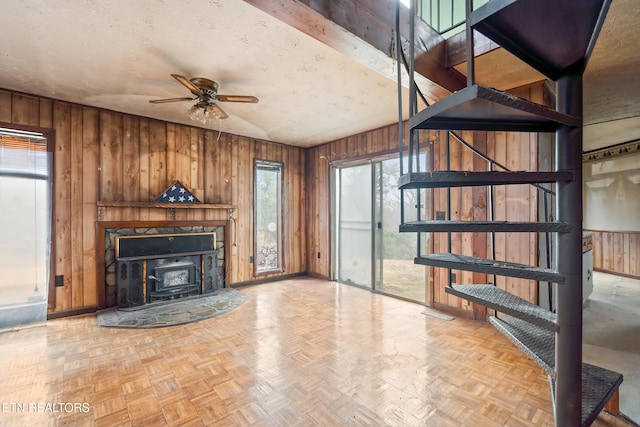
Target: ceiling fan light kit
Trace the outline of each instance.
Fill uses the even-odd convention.
[[[196,98],[186,97],[151,100],[150,103],[165,103],[198,100],[194,105],[188,108],[186,112],[190,119],[200,122],[204,124],[215,119],[221,120],[230,117],[213,101],[226,102],[257,103],[259,100],[256,96],[233,95],[219,95],[217,92],[219,86],[217,82],[206,78],[196,77],[189,79],[183,76],[175,74],[170,75],[188,89]]]
[[[215,104],[207,104],[201,105],[201,103],[197,103],[192,106],[188,108],[186,112],[190,119],[206,124],[208,121],[212,121],[217,118],[218,119],[223,119],[229,116],[218,116],[214,107]]]

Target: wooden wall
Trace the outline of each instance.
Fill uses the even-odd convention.
[[[285,219],[284,224],[284,271],[280,275],[303,273],[307,271],[305,184],[304,178],[305,158],[303,149],[223,133],[217,141],[217,132],[7,91],[0,91],[0,121],[10,126],[38,128],[54,137],[54,221],[52,235],[54,253],[53,274],[64,275],[64,286],[55,288],[55,305],[50,311],[60,311],[96,306],[96,288],[103,285],[96,282],[96,222],[98,218],[97,201],[152,201],[175,180],[179,180],[204,203],[236,205],[238,209],[234,213],[237,225],[235,239],[237,246],[230,246],[230,283],[246,282],[256,279],[249,257],[253,254],[253,173],[254,159],[282,162],[284,166]],[[202,221],[229,220],[229,210],[176,209],[173,217],[168,209],[156,208],[104,207],[102,213],[103,221]]]
[[[217,141],[217,132],[0,90],[0,123],[51,131],[54,139],[54,187],[53,274],[64,275],[64,286],[55,288],[55,311],[96,306],[96,222],[98,218],[97,201],[152,201],[177,178],[203,202],[237,205],[234,245],[230,251],[230,283],[243,283],[258,279],[248,258],[253,254],[253,159],[283,162],[285,186],[285,231],[284,271],[275,276],[304,273],[327,279],[331,274],[331,165],[397,152],[398,128],[395,124],[305,150],[225,133]],[[513,170],[533,170],[537,167],[536,135],[499,132],[461,132],[467,141]],[[594,268],[640,277],[640,234],[597,232],[594,241]],[[104,207],[102,214],[103,221],[215,221],[228,219],[228,210],[176,210],[173,218],[167,209]],[[495,186],[495,219],[528,221],[537,219],[536,192],[528,186]],[[536,264],[537,240],[535,234],[497,233],[496,238],[496,257],[508,261]],[[469,188],[452,190],[452,210],[456,219],[488,219],[486,188]],[[431,289],[427,299],[430,304],[471,311],[473,306],[443,292],[445,269],[426,269]],[[453,251],[487,258],[491,252],[490,238],[484,233],[454,234]],[[451,168],[466,170],[486,170],[487,163],[453,141],[451,145]],[[421,141],[432,148],[434,169],[444,169],[444,132],[422,132]],[[537,291],[528,281],[498,277],[498,285],[532,301],[537,299]],[[456,272],[456,283],[482,283],[492,279],[478,273]],[[542,86],[532,86],[515,90],[516,95],[542,102]],[[433,212],[446,209],[444,190],[433,191]],[[434,252],[445,251],[445,235],[435,235],[427,243]]]
[[[594,270],[640,279],[640,232],[636,231],[622,232],[617,232],[594,230],[584,230],[594,234],[593,243],[593,264]]]
[[[398,128],[396,124],[339,140],[307,150],[307,208],[309,214],[307,248],[308,273],[328,279],[331,274],[331,176],[331,166],[354,160],[397,152]],[[460,132],[464,139],[476,148],[512,170],[537,170],[537,134],[502,132]],[[528,221],[537,221],[537,191],[528,185],[514,186],[495,186],[495,220]],[[536,234],[518,233],[496,233],[496,259],[537,265],[538,240]],[[489,218],[488,201],[488,190],[484,187],[452,188],[451,195],[452,219],[467,220],[483,220]],[[469,316],[482,317],[484,312],[470,314],[475,310],[472,304],[444,292],[447,270],[438,268],[427,268],[427,303],[439,307],[457,309],[469,312]],[[491,239],[487,233],[454,233],[452,237],[452,252],[481,257],[491,257]],[[434,170],[446,170],[446,132],[422,131],[419,138],[426,150],[433,153],[432,163]],[[488,163],[451,138],[451,170],[487,170]],[[537,301],[537,283],[527,280],[497,277],[498,286],[531,301]],[[457,284],[486,283],[494,279],[483,274],[454,270]],[[446,233],[433,233],[426,242],[427,250],[435,253],[447,251]],[[511,91],[517,95],[542,103],[543,91],[542,83]],[[446,212],[446,190],[432,190],[431,218],[435,217],[436,210]],[[319,251],[322,258],[316,258]]]
[[[516,171],[523,170],[534,171],[538,169],[537,133],[489,132],[487,137],[488,156],[510,169]],[[512,185],[508,186],[494,186],[494,198],[495,220],[530,222],[538,221],[538,191],[532,185]],[[496,259],[536,266],[538,265],[538,235],[534,233],[496,233]],[[497,276],[497,282],[498,286],[527,300],[538,303],[538,289],[535,281]],[[536,103],[543,104],[544,87],[539,84],[511,90],[514,95],[531,100]]]

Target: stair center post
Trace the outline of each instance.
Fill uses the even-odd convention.
[[[558,221],[572,224],[572,230],[568,233],[559,233],[556,242],[557,246],[555,253],[557,270],[565,277],[565,283],[558,285],[557,314],[558,331],[556,335],[556,353],[555,357],[556,385],[555,426],[581,426],[582,388],[582,253],[581,249],[582,235],[582,126],[573,127],[562,125],[556,133],[556,170],[561,171],[572,171],[575,175],[575,180],[566,182],[558,182],[556,198]],[[577,73],[569,73],[557,80],[557,111],[582,118],[582,75]]]

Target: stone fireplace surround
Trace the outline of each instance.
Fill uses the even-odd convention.
[[[151,221],[144,222],[119,221],[104,221],[98,223],[98,234],[99,240],[97,248],[98,252],[98,284],[104,284],[98,287],[98,300],[100,309],[117,306],[116,266],[115,241],[118,236],[148,236],[166,234],[215,233],[216,239],[217,270],[218,282],[221,286],[226,286],[226,276],[225,247],[227,226],[226,221]]]

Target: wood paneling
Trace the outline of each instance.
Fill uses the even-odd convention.
[[[12,94],[8,92],[4,91],[0,91],[0,122],[11,123],[12,121],[12,116],[11,112],[12,108]]]
[[[38,128],[55,136],[54,147],[54,215],[52,235],[54,259],[52,265],[53,275],[64,275],[64,286],[55,288],[55,311],[64,311],[99,305],[97,290],[102,286],[96,279],[99,260],[96,256],[98,210],[97,201],[152,201],[175,180],[179,180],[204,203],[227,204],[237,206],[234,216],[237,227],[233,227],[228,209],[175,209],[175,214],[164,208],[126,206],[105,206],[100,208],[103,221],[224,221],[231,225],[227,256],[230,264],[228,283],[245,282],[257,279],[248,258],[253,254],[253,167],[255,158],[283,162],[285,186],[284,272],[275,275],[289,275],[307,272],[305,185],[304,181],[305,159],[304,149],[247,138],[181,125],[0,90],[0,121],[18,127]]]
[[[354,160],[374,157],[397,152],[398,127],[396,124],[345,138],[307,150],[307,208],[308,214],[307,259],[309,274],[328,279],[331,275],[331,166]],[[490,157],[513,170],[537,170],[537,135],[528,133],[494,132],[460,132],[465,141]],[[514,186],[495,186],[494,191],[494,220],[537,221],[537,196],[535,188],[527,185]],[[451,220],[480,220],[489,219],[489,189],[484,187],[451,188]],[[496,258],[502,260],[537,265],[537,235],[524,233],[496,233]],[[483,318],[486,310],[444,292],[444,287],[448,282],[447,269],[427,268],[428,304],[469,312],[474,318]],[[490,234],[484,233],[452,233],[452,252],[490,258],[492,251]],[[450,169],[488,171],[488,162],[475,155],[452,137],[450,145]],[[425,146],[433,147],[433,170],[446,170],[446,132],[422,131],[419,138]],[[498,286],[531,301],[537,300],[537,283],[527,280],[497,277]],[[493,280],[492,276],[453,269],[457,284],[486,283]],[[426,241],[427,249],[437,253],[448,251],[446,233],[434,233]],[[431,214],[447,211],[447,190],[437,189],[432,192]],[[513,90],[514,95],[542,102],[542,83]],[[404,134],[409,134],[405,123]]]
[[[619,232],[596,230],[584,230],[594,234],[593,243],[593,266],[594,270],[636,278],[640,278],[640,232],[636,231]]]
[[[55,275],[63,275],[64,286],[55,288],[56,294],[56,302],[55,311],[72,308],[72,294],[73,286],[71,273],[72,269],[71,235],[75,230],[71,230],[72,216],[79,214],[71,209],[71,134],[70,105],[62,102],[55,102],[53,108],[53,125],[56,133],[53,157],[54,169],[53,186],[54,190],[53,199],[54,210],[53,215],[52,242],[54,246],[53,254],[55,254],[54,269]],[[81,176],[74,179],[82,179]]]
[[[72,213],[70,220],[70,228],[72,231],[70,236],[71,244],[70,250],[71,256],[71,276],[70,281],[71,287],[71,307],[84,307],[84,274],[83,263],[84,259],[83,242],[83,234],[84,232],[82,210],[83,206],[83,127],[83,114],[82,107],[72,105],[71,110],[70,159],[71,166],[70,175],[72,178],[70,184],[70,208]]]
[[[150,200],[151,197],[149,188],[150,180],[150,127],[150,120],[146,119],[140,119],[138,128],[139,132],[139,156],[139,175],[138,179],[140,200]],[[148,220],[150,216],[149,209],[139,209],[139,220]]]
[[[12,97],[11,118],[10,123],[22,125],[38,126],[40,121],[40,116],[39,101],[37,97],[29,96],[21,94],[16,94]]]
[[[95,220],[97,216],[97,211],[99,172],[97,166],[99,164],[100,148],[98,128],[99,118],[99,112],[91,108],[83,108],[83,124],[82,153],[83,157],[82,180],[82,236],[83,246],[82,250],[83,284],[83,306],[96,304],[98,288],[94,282],[96,267],[96,245],[97,239],[95,227]]]
[[[533,133],[489,132],[488,137],[487,152],[490,158],[512,170],[523,170],[534,171],[538,169],[537,154],[537,135]],[[494,220],[533,222],[538,220],[537,208],[538,198],[536,189],[529,185],[494,186]],[[496,259],[537,266],[537,244],[538,238],[535,233],[495,233]],[[537,302],[537,282],[528,280],[497,276],[496,280],[499,287],[532,302]],[[510,91],[515,95],[541,103],[542,99],[542,84],[537,84]],[[488,254],[491,254],[491,243],[489,238],[488,245]],[[503,170],[496,166],[493,170]]]
[[[488,189],[481,187],[472,187],[472,212],[469,216],[469,220],[479,221],[488,219],[487,209]],[[475,257],[482,257],[486,258],[490,253],[490,236],[486,233],[477,233],[472,233],[472,251],[471,255]],[[483,153],[487,152],[487,132],[474,132],[472,136],[474,143],[474,148]],[[488,169],[487,161],[476,155],[473,155],[473,170],[484,170]],[[474,318],[485,320],[487,313],[487,308],[478,304],[473,304]],[[488,283],[488,275],[480,273],[473,273],[471,279],[471,283],[479,284]]]
[[[253,242],[253,212],[250,208],[253,204],[253,163],[246,161],[246,159],[253,159],[253,151],[248,139],[244,138],[234,138],[238,148],[237,154],[237,158],[245,160],[238,163],[238,174],[236,178],[239,187],[249,190],[237,195],[235,202],[238,208],[236,227],[236,242],[249,241]],[[234,264],[240,266],[233,281],[236,282],[243,282],[248,280],[253,274],[253,266],[250,262],[249,258],[253,253],[253,247],[236,248],[235,255]]]

